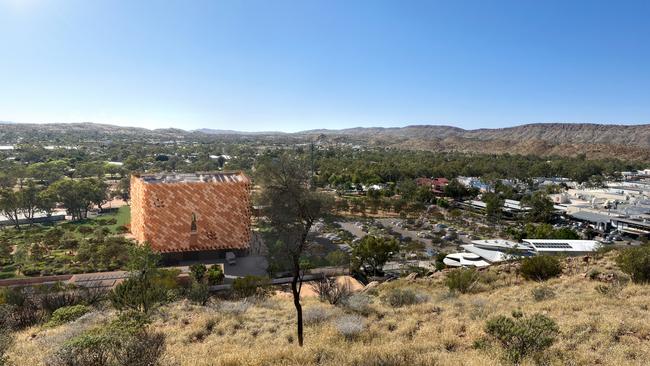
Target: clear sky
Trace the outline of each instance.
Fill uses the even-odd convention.
[[[447,124],[467,128],[499,127],[538,122],[650,123],[650,1],[494,0],[405,1],[305,0],[220,1],[168,0],[0,0],[0,120],[20,122],[69,122],[88,121],[155,128],[162,127],[292,131],[317,128],[342,128],[360,126],[402,126],[412,124]]]

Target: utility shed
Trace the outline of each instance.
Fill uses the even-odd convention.
[[[139,175],[133,175],[130,182],[131,192],[131,232],[139,243],[148,242],[154,250],[163,253],[177,253],[197,251],[240,250],[248,249],[250,240],[251,230],[250,192],[251,188],[250,179],[241,172],[208,172],[188,174],[166,173]]]

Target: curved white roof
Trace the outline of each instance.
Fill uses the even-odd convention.
[[[443,263],[448,266],[455,267],[484,267],[489,266],[489,263],[482,259],[480,256],[473,253],[453,253],[448,255],[443,259]]]

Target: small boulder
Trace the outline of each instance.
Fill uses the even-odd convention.
[[[405,277],[405,280],[410,282],[414,281],[417,277],[418,274],[414,272],[412,273],[411,273]]]
[[[376,281],[373,281],[369,283],[362,289],[362,292],[366,292],[379,286],[380,282]]]

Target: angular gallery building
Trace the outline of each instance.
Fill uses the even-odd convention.
[[[131,202],[131,232],[139,243],[148,242],[154,250],[163,253],[176,254],[204,251],[243,251],[249,248],[251,232],[251,205],[250,201],[251,183],[249,178],[241,172],[213,172],[186,174],[168,173],[133,175],[130,182]]]

